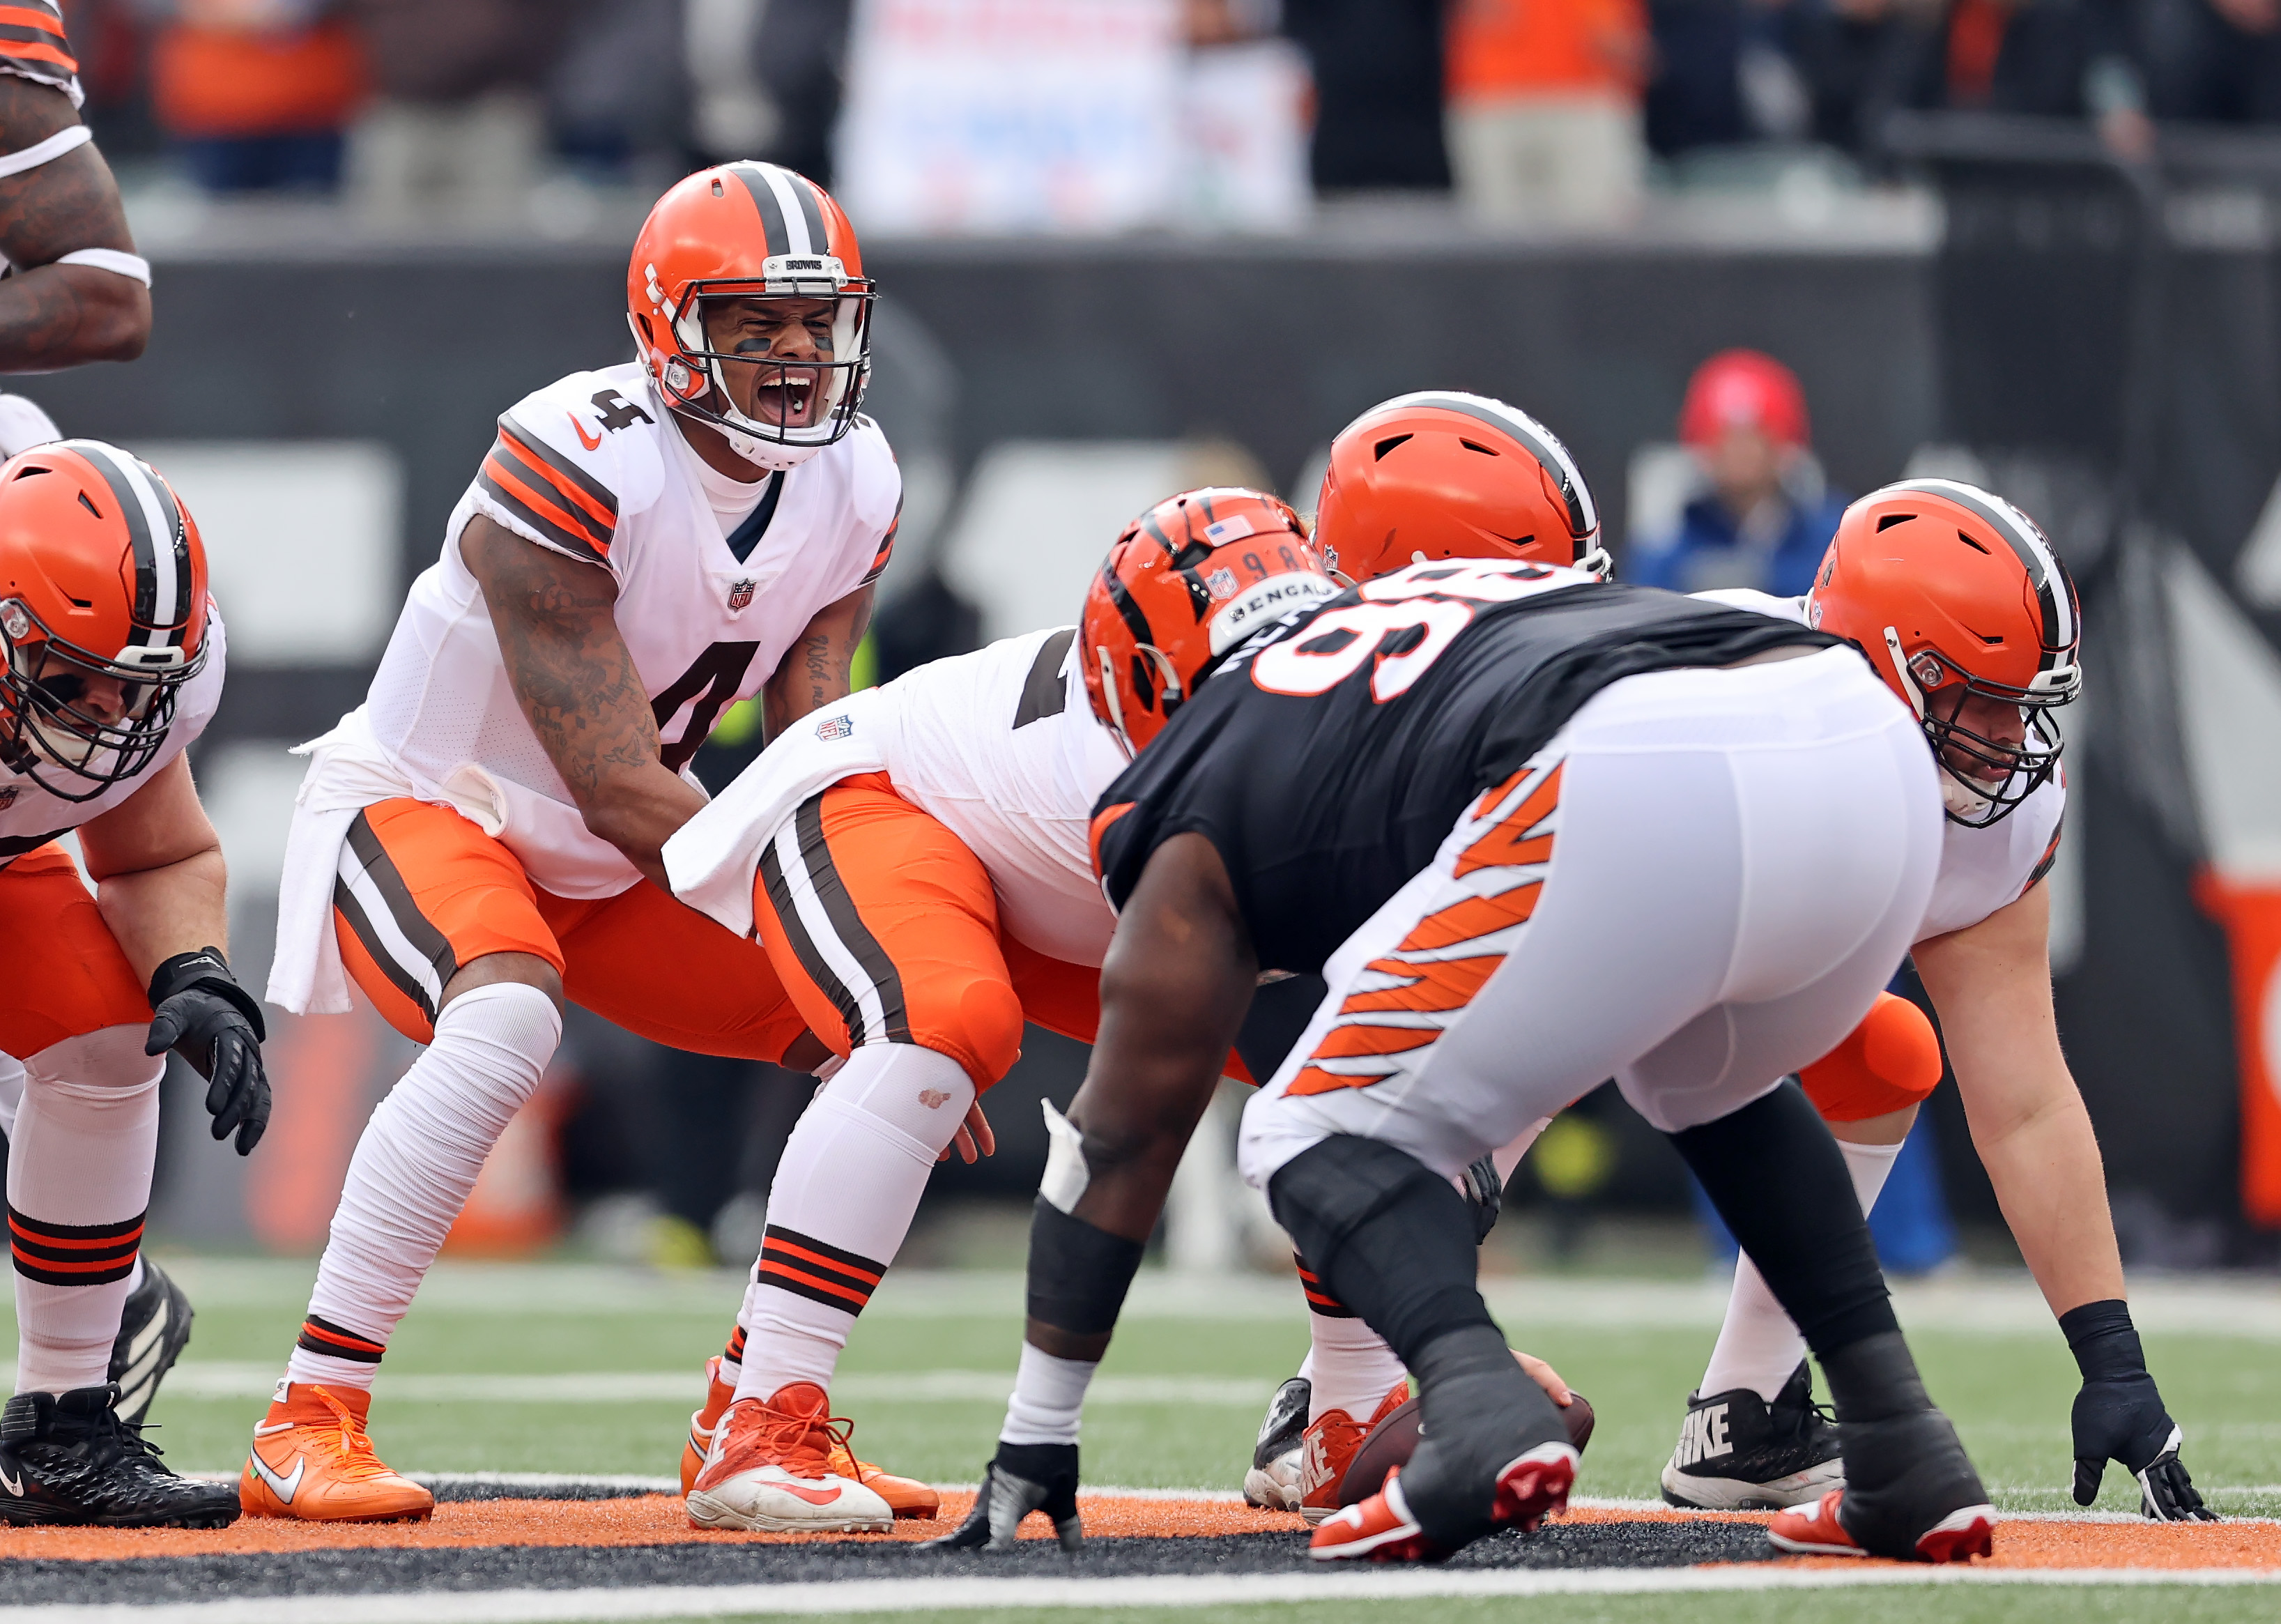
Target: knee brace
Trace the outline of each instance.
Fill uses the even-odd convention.
[[[1930,1022],[1915,1004],[1884,992],[1861,1022],[1835,1049],[1801,1070],[1799,1079],[1807,1095],[1826,1122],[1859,1122],[1921,1104],[1937,1087],[1944,1071],[1940,1041]]]
[[[1279,1168],[1267,1187],[1271,1210],[1336,1299],[1350,1307],[1408,1363],[1434,1340],[1456,1329],[1495,1324],[1477,1292],[1475,1227],[1471,1210],[1450,1182],[1394,1146],[1354,1136],[1334,1134]]]

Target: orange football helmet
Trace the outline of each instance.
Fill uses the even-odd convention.
[[[1972,827],[1999,822],[2055,772],[2064,746],[2049,713],[2080,692],[2080,613],[2073,582],[2038,527],[2011,504],[1976,487],[1941,478],[1890,484],[1852,503],[1842,518],[1807,600],[1808,623],[1849,640],[1919,716],[1943,769],[1944,796],[1951,818]],[[1963,723],[1963,708],[1974,698],[2018,710],[2019,738],[1994,736]]]
[[[63,800],[83,802],[143,771],[155,756],[171,727],[177,692],[205,663],[209,604],[206,559],[196,525],[164,479],[146,464],[114,446],[89,440],[64,440],[33,448],[0,468],[0,763]]]
[[[738,454],[766,468],[790,468],[845,436],[853,426],[868,380],[873,282],[863,276],[856,234],[830,194],[804,176],[778,166],[746,160],[705,169],[681,180],[654,204],[633,247],[628,279],[628,317],[642,359],[668,406],[724,432]],[[795,298],[811,303],[808,328],[823,359],[793,360],[715,349],[705,321],[707,302]],[[754,402],[773,401],[775,421],[738,407],[726,384],[724,364],[769,368]]]
[[[1165,499],[1127,526],[1113,545],[1086,598],[1080,630],[1084,677],[1094,712],[1130,754],[1146,746],[1222,655],[1255,630],[1339,592],[1310,542],[1299,516],[1280,499],[1251,489],[1202,488]]]
[[[1396,397],[1365,412],[1334,437],[1315,518],[1315,537],[1326,566],[1351,584],[1416,562],[1458,557],[1514,558],[1581,568],[1605,580],[1612,562],[1600,543],[1600,521],[1589,487],[1562,442],[1532,417],[1498,400],[1457,391],[1427,391]]]

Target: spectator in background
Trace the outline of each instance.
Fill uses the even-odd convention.
[[[2159,119],[2261,124],[2281,123],[2281,0],[2138,0],[2138,28],[2153,114]]]
[[[159,21],[151,61],[154,120],[196,182],[209,192],[228,194],[292,190],[330,192],[340,184],[345,128],[367,96],[367,69],[361,44],[339,9],[329,0],[151,0]]]
[[[1447,191],[1451,172],[1443,134],[1443,0],[1284,0],[1284,29],[1308,56],[1316,89],[1317,111],[1310,152],[1311,180],[1318,194],[1396,190]]]
[[[754,157],[790,167],[827,187],[832,185],[832,139],[842,102],[853,0],[687,0],[685,48],[688,76],[694,89],[690,141],[709,162]]]
[[[1845,506],[1824,489],[1820,467],[1811,454],[1809,418],[1802,388],[1795,374],[1773,357],[1736,348],[1714,355],[1698,367],[1689,384],[1681,414],[1680,437],[1696,457],[1705,488],[1685,505],[1675,532],[1636,545],[1620,572],[1628,582],[1689,592],[1720,588],[1749,588],[1786,597],[1806,592]]]
[[[1469,211],[1486,220],[1565,226],[1616,224],[1635,212],[1643,189],[1646,151],[1642,130],[1641,89],[1648,75],[1648,36],[1643,0],[1458,0],[1452,9],[1447,66],[1449,151],[1460,198]]]
[[[351,194],[360,206],[388,218],[410,219],[439,210],[520,223],[524,219],[526,192],[537,175],[545,144],[545,119],[537,88],[555,55],[572,10],[560,0],[344,0],[368,43],[379,99],[355,128],[351,162]]]
[[[1745,104],[1743,81],[1744,52],[1750,13],[1764,12],[1762,0],[1646,0],[1652,46],[1652,75],[1646,84],[1643,107],[1646,143],[1659,156],[1669,157],[1694,148],[1742,142],[1759,133]]]

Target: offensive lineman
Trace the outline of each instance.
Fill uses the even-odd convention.
[[[686,1049],[813,1066],[827,1058],[756,944],[730,937],[664,893],[659,848],[706,799],[684,768],[725,708],[759,692],[771,733],[841,696],[894,535],[901,481],[883,434],[861,414],[873,292],[847,219],[822,188],[777,166],[739,161],[692,174],[660,198],[633,247],[627,292],[637,361],[561,379],[514,406],[449,524],[441,559],[415,583],[366,704],[313,746],[288,850],[270,999],[294,1011],[345,1009],[350,978],[424,1052],[374,1113],[355,1153],[300,1335],[240,1480],[248,1513],[324,1520],[425,1518],[433,1497],[380,1462],[364,1429],[377,1364],[499,1133],[536,1087],[558,1043],[566,997],[642,1034]]]
[[[0,372],[46,372],[99,360],[132,360],[143,352],[151,327],[151,267],[137,253],[111,172],[78,114],[84,97],[56,0],[21,0],[0,24],[0,254],[10,268],[0,279]],[[120,1414],[131,1422],[146,1413],[159,1381],[189,1339],[190,1310],[178,1287],[138,1253],[110,1375],[122,1386]],[[38,405],[19,395],[0,395],[0,459],[59,438],[61,434]],[[12,1134],[25,1079],[19,1060],[0,1055],[0,1133]]]
[[[28,451],[0,469],[0,1047],[22,1058],[26,1088],[12,1127],[6,1195],[20,1341],[15,1393],[0,1414],[0,1522],[71,1525],[225,1527],[239,1515],[235,1490],[175,1476],[122,1411],[109,1366],[137,1261],[155,1158],[165,1053],[178,1051],[206,1079],[214,1134],[250,1154],[270,1117],[259,1004],[228,973],[223,854],[197,799],[184,752],[212,719],[224,683],[224,631],[207,592],[206,558],[195,524],[162,478],[135,458],[100,442],[72,439]],[[93,897],[58,838],[75,831]]]

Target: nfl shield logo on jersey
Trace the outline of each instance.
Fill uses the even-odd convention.
[[[19,786],[13,785],[0,788],[0,811],[4,811],[13,806],[17,800],[20,792]]]
[[[819,740],[828,742],[851,738],[854,729],[853,719],[844,714],[827,717],[816,727],[816,735]]]
[[[749,578],[742,578],[731,583],[726,599],[728,608],[732,611],[742,611],[753,602],[756,588],[756,582]]]

